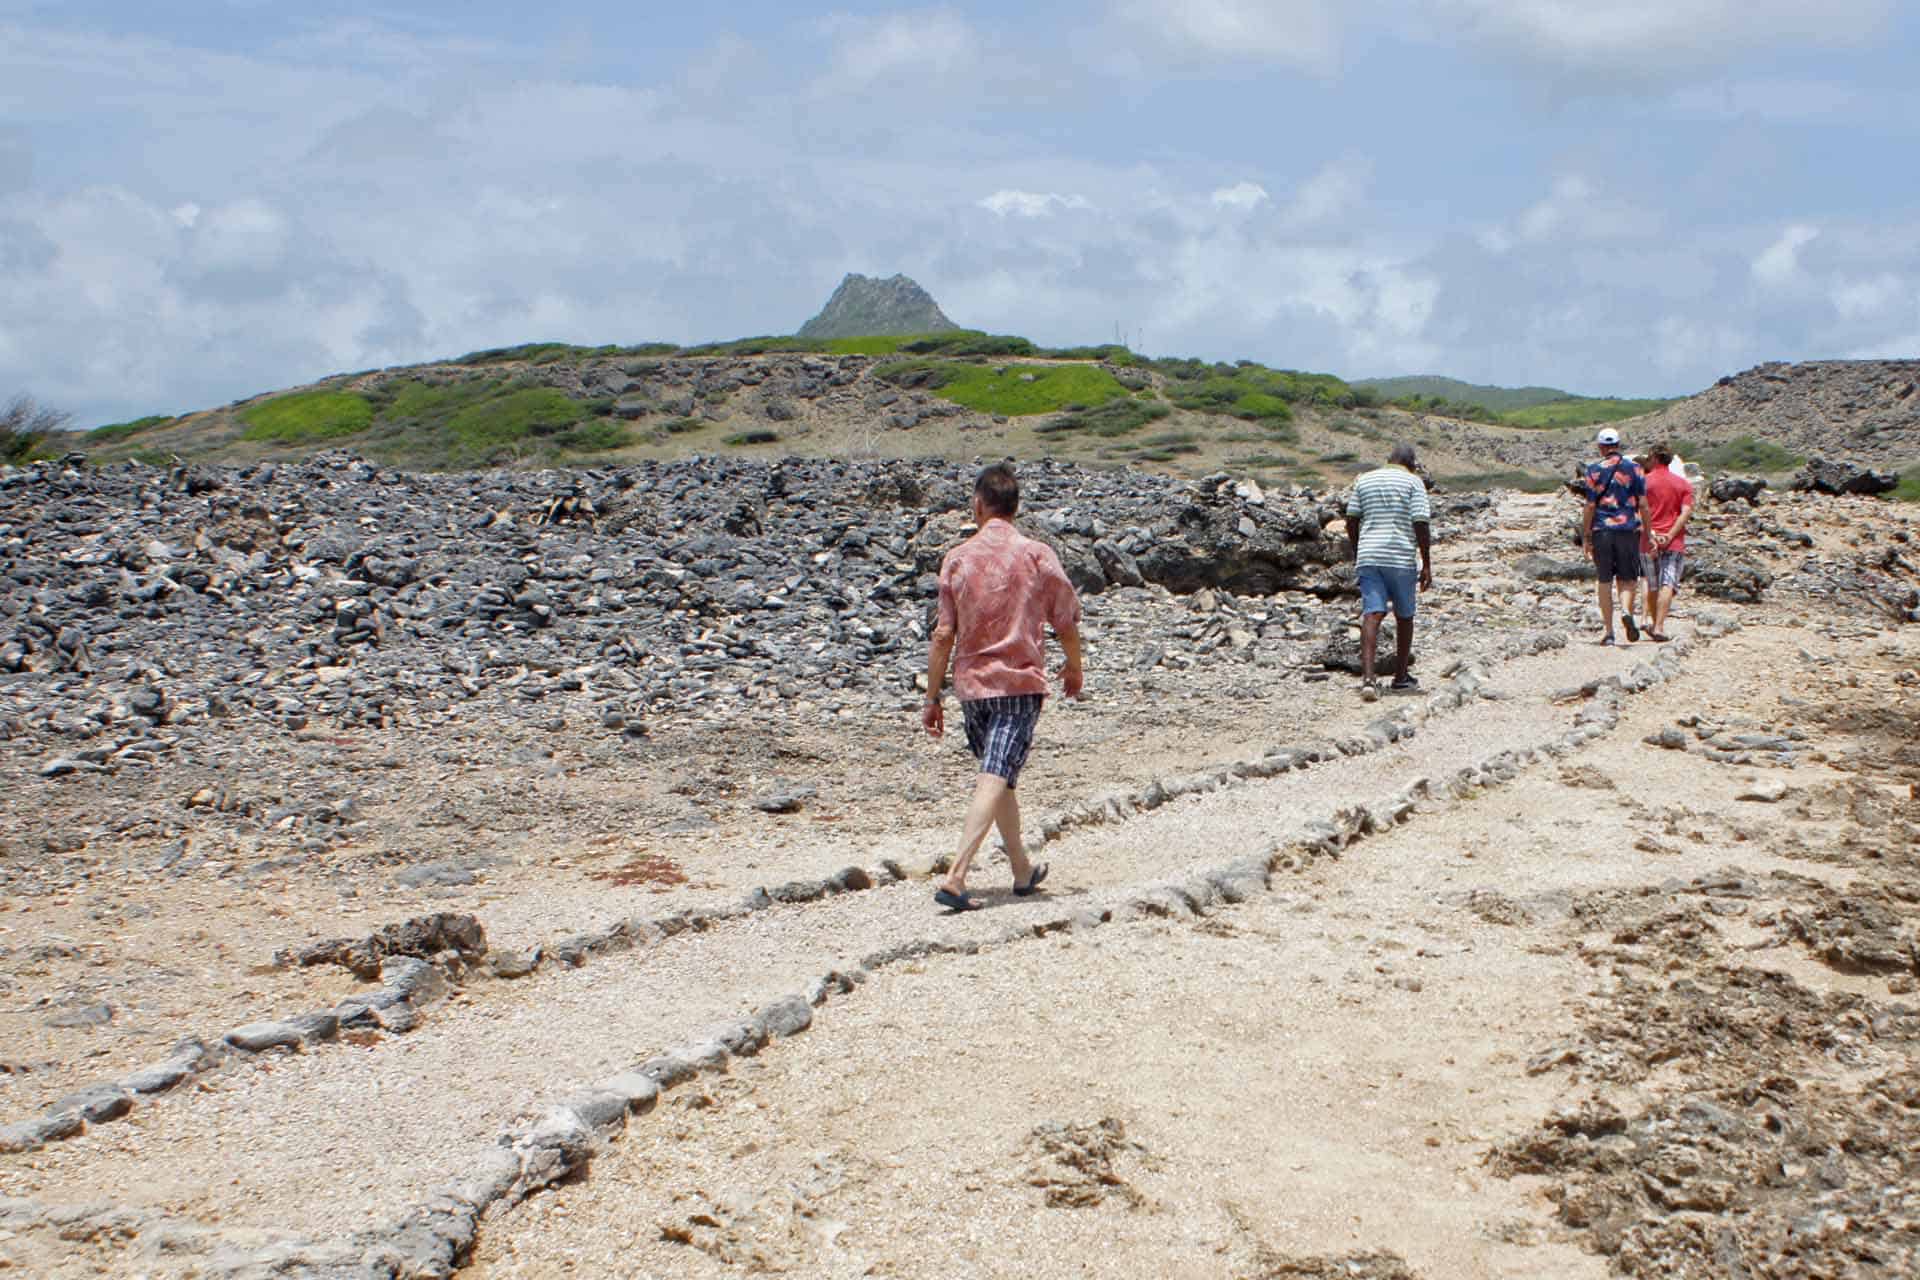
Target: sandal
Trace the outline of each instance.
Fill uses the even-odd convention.
[[[1640,637],[1640,630],[1633,616],[1629,613],[1623,615],[1621,620],[1629,642],[1637,642]]]
[[[1016,885],[1013,889],[1014,895],[1022,897],[1029,896],[1037,892],[1042,881],[1046,878],[1049,868],[1047,863],[1035,864],[1031,871],[1028,882],[1025,886]]]
[[[934,897],[936,903],[956,913],[978,909],[979,905],[964,893],[955,893],[944,888],[935,890]]]

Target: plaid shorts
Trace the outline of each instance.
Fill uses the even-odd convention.
[[[1680,586],[1684,572],[1684,552],[1645,553],[1643,557],[1646,578],[1654,589],[1669,588],[1676,589]]]
[[[1027,758],[1044,699],[1040,693],[961,701],[968,748],[980,762],[980,771],[1004,778],[1010,789],[1014,787]]]

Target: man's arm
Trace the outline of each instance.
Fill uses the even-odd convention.
[[[1593,536],[1593,522],[1597,509],[1597,500],[1590,495],[1582,509],[1580,528],[1581,544],[1584,552],[1590,556],[1594,553]]]
[[[1071,623],[1063,628],[1056,628],[1056,636],[1066,656],[1066,663],[1062,673],[1063,687],[1068,697],[1078,698],[1084,686],[1083,654],[1081,637],[1077,623]]]
[[[954,644],[954,632],[943,628],[936,628],[931,642],[926,683],[927,687],[922,709],[923,725],[932,737],[940,738],[944,730],[944,710],[942,691]]]
[[[1357,550],[1361,529],[1361,520],[1359,516],[1349,513],[1345,518],[1345,525],[1348,542],[1347,557],[1351,562],[1357,560]]]
[[[1433,580],[1431,562],[1430,541],[1430,524],[1426,521],[1416,521],[1412,525],[1420,555],[1420,567],[1419,589],[1424,590],[1431,589]]]

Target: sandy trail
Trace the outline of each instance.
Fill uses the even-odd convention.
[[[1679,681],[1626,701],[1620,726],[1572,760],[1536,763],[1506,787],[1424,805],[1408,822],[1247,902],[1201,920],[1139,920],[891,966],[823,1011],[812,1032],[673,1092],[597,1160],[589,1177],[487,1222],[472,1275],[725,1274],[745,1267],[813,1275],[1262,1274],[1282,1260],[1391,1249],[1423,1276],[1597,1276],[1605,1266],[1565,1242],[1533,1182],[1491,1178],[1482,1165],[1490,1146],[1550,1109],[1565,1082],[1525,1070],[1596,986],[1595,965],[1567,936],[1570,904],[1592,891],[1690,879],[1737,861],[1749,875],[1777,870],[1840,882],[1845,868],[1782,858],[1768,835],[1818,844],[1824,822],[1735,799],[1756,772],[1641,743],[1685,714],[1764,717],[1810,659],[1848,658],[1870,643],[1763,625],[1724,638],[1690,658]],[[920,881],[759,913],[585,965],[463,992],[413,1035],[297,1055],[210,1076],[193,1090],[28,1156],[0,1159],[0,1193],[52,1204],[103,1199],[234,1230],[332,1238],[393,1219],[541,1104],[896,943],[993,941],[1015,923],[1120,903],[1128,888],[1257,851],[1305,820],[1566,732],[1578,707],[1555,693],[1634,666],[1649,650],[1578,643],[1495,669],[1490,698],[1430,719],[1415,737],[1372,754],[1177,801],[1128,821],[1075,832],[1048,849],[1051,893],[1030,901],[988,892],[989,911],[939,916]],[[1239,741],[1279,746],[1354,730],[1395,705],[1346,703],[1323,725],[1279,718],[1233,726]],[[1092,1184],[1046,1150],[1048,1132],[1091,1145]],[[1841,776],[1811,756],[1768,777],[1813,790]],[[1849,981],[1783,952],[1777,961],[1804,981],[1843,991]],[[41,1259],[77,1276],[99,1262],[54,1251]],[[1518,906],[1495,923],[1478,892]]]

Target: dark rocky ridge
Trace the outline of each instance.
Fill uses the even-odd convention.
[[[880,335],[914,335],[959,329],[942,311],[933,298],[918,284],[900,273],[883,280],[849,272],[821,311],[798,330],[799,337],[822,339]]]
[[[1713,388],[1621,427],[1631,439],[1644,442],[1660,437],[1716,442],[1751,435],[1804,456],[1843,457],[1905,466],[1920,458],[1920,360],[1835,360],[1794,363],[1771,362],[1721,379]]]
[[[390,471],[346,454],[324,454],[302,462],[235,468],[48,463],[0,473],[0,739],[37,739],[56,753],[44,775],[111,771],[171,750],[169,735],[198,721],[264,719],[284,729],[445,719],[490,686],[522,716],[553,718],[542,699],[590,691],[607,731],[639,733],[656,708],[686,709],[726,688],[727,700],[786,697],[802,686],[910,695],[920,668],[941,555],[964,535],[972,466],[788,459],[773,464],[713,458],[594,471],[428,475]],[[1350,579],[1330,502],[1308,491],[1268,495],[1220,476],[1198,483],[1038,462],[1023,467],[1025,528],[1053,545],[1083,593],[1159,582],[1176,591],[1343,593]],[[224,797],[211,793],[192,802],[219,810]]]

